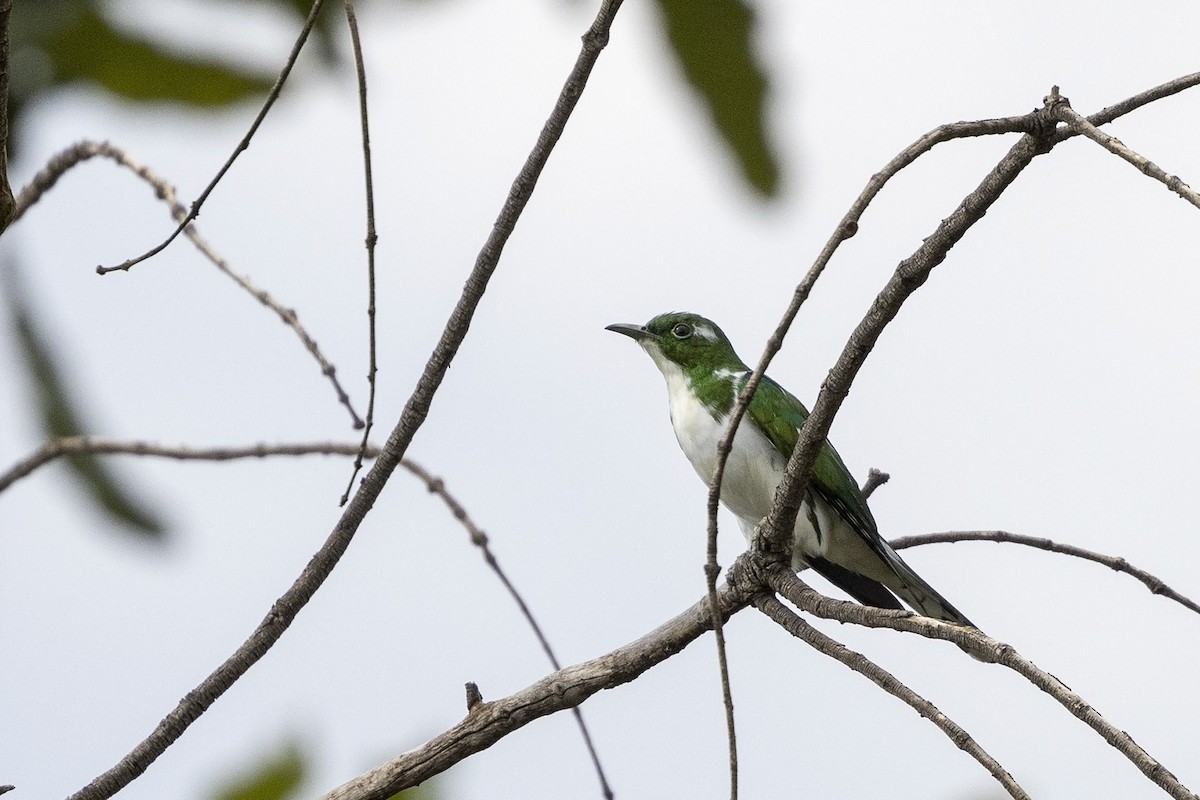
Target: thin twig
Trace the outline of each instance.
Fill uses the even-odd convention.
[[[1125,732],[1108,721],[1080,696],[1051,674],[1037,667],[1018,653],[1012,646],[994,639],[972,627],[953,624],[896,610],[884,610],[826,597],[805,584],[782,562],[772,556],[756,553],[745,562],[752,579],[759,578],[802,611],[827,619],[875,628],[889,628],[952,642],[981,660],[999,664],[1017,673],[1065,707],[1071,714],[1083,722],[1129,760],[1152,781],[1177,800],[1200,800],[1167,769],[1144,750]],[[755,568],[761,570],[761,575],[754,575]]]
[[[363,55],[353,0],[344,0],[344,6],[351,38],[359,93],[361,140],[363,152],[366,206],[365,211],[367,232],[365,242],[367,253],[368,304],[367,310],[369,367],[367,376],[369,395],[360,452],[355,459],[351,476],[339,503],[342,507],[348,501],[355,479],[361,470],[374,423],[373,418],[376,394],[377,353],[376,342],[376,295],[375,248],[378,240],[375,219],[372,164],[369,128],[366,75]]]
[[[490,547],[488,535],[472,521],[464,506],[446,489],[443,479],[434,476],[415,462],[405,459],[402,465],[410,472],[425,483],[428,491],[438,496],[467,531],[473,544],[480,549],[486,563],[491,568],[517,605],[533,631],[540,645],[555,671],[563,669],[547,638],[526,602],[500,566]],[[614,796],[600,762],[597,750],[578,706],[573,706],[571,711],[576,721],[600,783],[603,796],[611,800]]]
[[[63,456],[84,452],[95,455],[113,455],[118,454],[161,457],[187,461],[219,461],[277,456],[330,455],[377,457],[380,449],[369,445],[365,448],[358,444],[331,442],[273,444],[259,443],[251,446],[198,448],[182,445],[169,446],[143,441],[81,436],[52,438],[31,454],[0,474],[0,492],[37,469]],[[406,458],[401,461],[401,466],[423,482],[428,490],[439,497],[453,516],[468,532],[473,544],[481,549],[485,560],[512,597],[530,626],[553,667],[558,670],[561,666],[546,636],[526,603],[500,566],[490,547],[487,535],[472,521],[465,508],[446,488],[443,480],[434,476],[420,464]],[[606,779],[590,734],[578,708],[572,710],[599,778],[604,796],[610,800],[614,795]]]
[[[687,610],[638,639],[607,654],[553,673],[522,690],[500,700],[478,703],[462,721],[415,749],[404,753],[323,795],[322,800],[383,800],[404,789],[420,784],[480,751],[534,720],[580,704],[601,690],[614,688],[630,681],[679,652],[711,627],[712,615],[706,597]],[[718,593],[719,615],[724,619],[747,605],[753,595],[752,588],[723,586]]]
[[[94,800],[110,797],[138,776],[255,663],[274,645],[332,571],[403,457],[410,442],[428,414],[434,396],[468,330],[472,318],[496,268],[503,249],[535,187],[538,178],[575,107],[602,49],[607,44],[610,27],[622,0],[605,0],[583,40],[580,53],[532,150],[516,179],[468,278],[461,295],[415,387],[378,458],[363,479],[325,543],[317,551],[293,584],[275,603],[254,632],[228,659],[186,696],[148,736],[115,765],[72,796],[68,800]]]
[[[756,607],[790,633],[823,654],[831,657],[869,679],[885,691],[909,705],[921,716],[928,719],[947,735],[955,745],[979,762],[1004,788],[1016,800],[1029,800],[1029,796],[1004,767],[976,742],[970,734],[923,697],[907,686],[893,675],[866,657],[818,631],[777,600],[773,595],[762,594],[753,601]]]
[[[1172,96],[1200,84],[1200,72],[1195,72],[1164,83],[1107,107],[1086,117],[1087,121],[1096,126],[1107,124],[1150,103]],[[1080,134],[1068,127],[1057,130],[1053,138],[1054,145]]]
[[[1065,554],[1094,562],[1131,576],[1143,583],[1152,594],[1168,598],[1200,615],[1200,605],[1173,589],[1155,575],[1132,565],[1122,557],[1106,555],[1071,545],[1058,543],[1048,538],[1035,537],[995,530],[991,531],[956,531],[924,534],[902,537],[891,540],[891,544],[896,550],[928,544],[973,541],[986,541],[1017,544],[1056,553]]]
[[[115,271],[128,271],[131,267],[156,255],[172,243],[198,215],[203,204],[242,152],[248,149],[253,137],[280,94],[283,86],[317,20],[323,0],[314,0],[308,16],[276,81],[247,132],[223,165],[202,192],[172,233],[160,244],[139,256],[110,267],[98,265],[95,270],[102,275]]]
[[[153,442],[122,440],[88,436],[52,438],[28,456],[0,474],[0,493],[18,480],[28,476],[37,469],[61,457],[78,453],[101,455],[118,454],[161,457],[178,460],[221,461],[278,456],[331,455],[352,456],[359,452],[360,446],[352,443],[322,442],[266,444],[262,443],[247,446],[198,448],[185,445],[164,445]],[[374,458],[378,453],[378,448],[369,448],[368,456]]]
[[[1095,142],[1134,166],[1142,173],[1164,184],[1167,188],[1200,209],[1200,195],[1181,179],[1177,176],[1169,174],[1150,160],[1131,149],[1120,140],[1102,131],[1071,108],[1067,99],[1058,94],[1058,86],[1052,89],[1052,95],[1059,99],[1052,109],[1053,115],[1078,133]]]
[[[187,211],[178,199],[174,187],[147,166],[131,156],[123,149],[108,142],[97,142],[82,140],[53,156],[20,193],[17,202],[17,218],[40,199],[69,169],[96,156],[103,156],[128,169],[152,187],[157,197],[165,202],[173,218],[179,220],[187,219]],[[336,367],[325,358],[315,340],[302,325],[295,310],[282,305],[267,292],[257,286],[246,276],[235,271],[200,234],[194,224],[185,225],[184,233],[202,255],[240,287],[273,312],[296,334],[305,348],[317,362],[322,372],[329,380],[339,401],[347,410],[356,429],[365,427],[336,376]]]

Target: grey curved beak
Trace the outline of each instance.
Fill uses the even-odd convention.
[[[634,339],[639,342],[654,337],[643,325],[620,323],[615,323],[605,327],[605,330],[616,332]]]

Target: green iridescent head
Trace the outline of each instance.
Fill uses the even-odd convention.
[[[622,323],[609,325],[606,329],[631,337],[644,347],[656,360],[661,357],[677,365],[686,371],[699,367],[713,370],[721,368],[730,369],[746,369],[745,365],[737,355],[725,334],[714,322],[697,314],[686,312],[670,312],[656,316],[644,325],[626,324]]]

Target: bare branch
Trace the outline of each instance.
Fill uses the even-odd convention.
[[[101,455],[119,454],[162,457],[181,460],[221,461],[274,456],[331,455],[351,456],[360,451],[357,444],[330,442],[275,444],[258,443],[250,446],[197,448],[186,445],[163,445],[151,442],[122,440],[88,436],[51,438],[31,454],[0,474],[0,492],[44,465],[66,455],[85,453]],[[369,455],[374,458],[378,451],[371,447]]]
[[[179,703],[145,740],[115,765],[68,799],[91,800],[110,797],[138,776],[188,728],[220,696],[272,647],[334,568],[383,489],[427,415],[434,396],[464,338],[505,245],[533,191],[535,184],[579,99],[600,52],[607,43],[611,24],[622,0],[605,0],[583,40],[580,54],[533,149],[519,173],[468,278],[462,294],[390,436],[327,539],[289,589],[275,603],[251,636],[221,665]]]
[[[83,140],[56,154],[19,194],[17,202],[17,219],[56,184],[57,180],[71,168],[96,156],[103,156],[128,169],[154,188],[157,197],[166,203],[174,220],[185,220],[188,212],[179,201],[173,186],[121,148],[110,143]],[[184,233],[210,262],[289,326],[316,361],[333,386],[339,402],[346,408],[356,429],[365,427],[336,376],[336,368],[323,355],[316,342],[301,324],[295,311],[280,304],[268,292],[255,286],[248,277],[233,270],[225,259],[218,254],[199,233],[194,224],[186,224]]]
[[[637,640],[602,656],[551,674],[517,693],[496,701],[478,703],[463,721],[417,748],[407,752],[325,794],[322,800],[382,800],[403,789],[420,784],[536,719],[580,704],[600,690],[614,688],[630,681],[679,652],[711,627],[712,616],[706,598]],[[724,619],[749,603],[753,590],[722,586],[718,594],[720,615]]]
[[[280,444],[259,444],[241,447],[197,448],[180,445],[168,446],[142,441],[115,440],[96,437],[62,437],[47,441],[42,447],[0,475],[0,492],[38,468],[62,456],[83,452],[106,455],[119,454],[162,457],[180,460],[220,461],[275,456],[294,456],[318,454],[375,458],[379,448],[346,443],[326,442]],[[454,517],[467,530],[474,545],[480,548],[487,563],[513,598],[533,631],[554,669],[559,670],[561,666],[546,636],[521,595],[502,569],[490,548],[487,535],[473,522],[465,508],[446,488],[443,480],[434,476],[423,467],[409,459],[402,459],[401,466],[423,482],[429,491],[440,498]],[[603,795],[611,800],[613,793],[608,783],[589,732],[578,708],[572,708],[602,788]]]
[[[376,231],[374,204],[373,175],[370,142],[366,76],[361,44],[353,0],[343,0],[352,43],[359,94],[361,137],[364,163],[365,209],[367,232],[365,242],[367,253],[368,304],[367,312],[368,328],[368,354],[369,364],[367,377],[369,390],[369,396],[360,452],[356,456],[351,476],[338,505],[344,506],[353,488],[354,481],[361,469],[374,423],[374,409],[376,394],[377,352],[376,343],[376,294],[375,249],[378,237]]]
[[[1129,564],[1124,558],[1106,555],[1071,545],[1058,543],[1046,538],[1028,536],[998,531],[956,531],[907,536],[891,540],[891,544],[896,550],[928,544],[973,541],[984,541],[1012,543],[1052,552],[1069,555],[1098,563],[1131,576],[1142,582],[1153,594],[1163,596],[1176,602],[1194,612],[1200,614],[1200,604],[1177,592],[1155,575]]]
[[[1103,125],[1155,101],[1169,97],[1200,84],[1200,72],[1196,72],[1172,80],[1107,107],[1087,117],[1087,121],[1096,126]],[[1057,131],[1053,139],[1054,145],[1080,134],[1079,131],[1065,128]]]
[[[163,242],[139,256],[111,267],[96,266],[97,273],[102,275],[115,271],[127,271],[133,266],[158,254],[177,238],[198,215],[203,204],[242,152],[248,148],[253,137],[280,94],[283,86],[293,67],[318,17],[323,0],[314,0],[308,16],[276,81],[251,126],[224,164],[195,201],[175,229]]]
[[[7,157],[9,135],[8,112],[10,60],[9,55],[9,23],[13,0],[0,0],[0,235],[4,232],[15,217],[16,206],[9,179]]]
[[[879,470],[875,468],[869,470],[868,476],[861,489],[864,499],[869,498],[877,488],[887,483],[890,479],[890,474]]]
[[[1021,656],[1012,646],[994,639],[973,627],[956,625],[901,611],[883,610],[826,597],[805,584],[786,566],[777,560],[766,562],[760,557],[745,562],[748,569],[762,569],[761,576],[751,575],[752,580],[762,578],[773,589],[801,610],[823,618],[875,628],[888,628],[915,633],[926,637],[951,641],[981,660],[999,664],[1012,670],[1058,702],[1128,759],[1152,781],[1178,800],[1200,800],[1168,770],[1145,751],[1126,733],[1112,724],[1081,697],[1052,675]]]
[[[405,459],[401,465],[425,483],[428,491],[437,495],[468,532],[472,543],[481,550],[485,561],[514,600],[533,631],[541,647],[555,670],[561,671],[562,667],[541,627],[526,602],[500,566],[490,547],[487,534],[476,525],[462,505],[446,488],[443,480],[434,476],[411,460]],[[572,707],[571,711],[576,721],[600,783],[603,796],[611,800],[614,795],[601,765],[597,751],[579,707]]]
[[[890,673],[866,657],[818,631],[777,600],[774,596],[763,594],[753,600],[756,607],[790,633],[808,644],[818,651],[837,660],[856,672],[865,676],[885,691],[906,703],[921,716],[928,719],[947,735],[956,746],[977,760],[1005,789],[1014,799],[1029,800],[1029,796],[1005,768],[981,747],[971,735],[927,700],[915,692]]]
[[[1105,133],[1071,108],[1068,99],[1058,94],[1058,86],[1052,89],[1051,96],[1057,101],[1053,106],[1053,115],[1072,129],[1130,163],[1144,174],[1164,184],[1167,188],[1200,209],[1200,195],[1177,176],[1169,174],[1145,157],[1134,151],[1117,138]]]

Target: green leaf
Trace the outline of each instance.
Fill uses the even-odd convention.
[[[719,133],[734,154],[745,178],[754,189],[765,197],[775,197],[779,190],[780,168],[766,134],[765,115],[767,78],[753,58],[754,14],[748,4],[739,0],[657,0],[665,21],[667,38],[681,65],[686,77],[707,105]]]
[[[9,273],[3,287],[22,357],[35,386],[44,430],[49,437],[82,436],[84,430],[56,364],[44,339],[37,330],[14,277],[12,265],[6,265],[4,272]],[[165,533],[165,527],[156,514],[138,503],[130,493],[93,454],[80,453],[69,456],[67,460],[72,470],[81,481],[93,500],[109,515],[132,530],[149,538],[161,540]]]
[[[201,107],[224,106],[267,91],[273,84],[275,75],[247,72],[215,60],[179,54],[155,43],[136,38],[111,26],[91,5],[76,8],[67,24],[55,27],[41,43],[53,66],[55,83],[90,81],[121,97],[138,102],[178,101]]]
[[[304,780],[306,769],[305,758],[298,746],[293,743],[286,746],[279,752],[265,759],[247,774],[237,777],[226,787],[213,795],[214,800],[282,800],[294,794]]]

